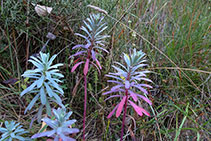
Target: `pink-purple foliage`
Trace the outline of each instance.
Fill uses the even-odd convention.
[[[75,34],[85,39],[86,40],[86,44],[85,45],[81,44],[79,44],[75,46],[71,49],[74,49],[72,50],[79,49],[76,53],[69,57],[73,57],[77,59],[73,62],[77,64],[75,64],[72,69],[71,72],[73,72],[82,64],[84,64],[83,75],[84,73],[84,107],[83,126],[83,140],[85,140],[85,129],[86,111],[87,91],[87,77],[88,71],[90,67],[90,64],[97,68],[97,69],[100,74],[100,71],[102,68],[98,59],[97,58],[98,55],[101,55],[101,51],[105,51],[107,53],[109,52],[104,48],[102,47],[105,47],[105,39],[110,36],[106,35],[104,35],[102,34],[107,27],[105,22],[104,24],[103,21],[104,17],[100,17],[100,15],[99,14],[95,15],[96,14],[90,14],[90,17],[85,20],[87,21],[84,21],[85,26],[82,26],[81,29],[82,30],[87,34],[85,35],[84,35],[77,33]]]
[[[104,48],[106,43],[104,39],[110,36],[106,35],[104,35],[102,34],[105,29],[107,28],[106,23],[103,23],[103,21],[104,17],[100,17],[100,15],[99,14],[95,15],[96,14],[90,14],[90,17],[85,20],[87,21],[84,21],[85,26],[82,26],[81,29],[82,30],[87,34],[85,35],[84,35],[77,33],[75,34],[85,39],[86,40],[86,44],[85,45],[81,44],[76,45],[72,48],[73,50],[77,49],[81,49],[83,50],[79,50],[74,54],[69,57],[75,57],[76,59],[75,64],[72,69],[71,72],[74,72],[78,66],[82,65],[80,64],[85,64],[84,67],[83,71],[84,75],[87,75],[89,68],[90,64],[92,64],[98,71],[100,74],[100,69],[102,69],[102,68],[98,59],[97,58],[98,55],[101,55],[101,50],[106,52],[107,53],[109,52]]]
[[[118,103],[110,113],[107,118],[110,118],[115,112],[116,110],[116,117],[119,117],[122,111],[125,104],[131,105],[138,115],[142,116],[144,114],[148,116],[150,116],[150,114],[143,108],[134,103],[140,100],[143,100],[149,104],[152,105],[151,101],[146,97],[141,94],[144,94],[143,93],[147,95],[148,93],[146,89],[147,88],[151,88],[153,87],[147,84],[144,84],[144,82],[152,82],[150,79],[146,78],[146,73],[150,72],[145,70],[146,71],[138,70],[141,68],[147,66],[147,64],[142,64],[147,61],[144,59],[145,53],[141,52],[143,51],[138,51],[138,52],[134,49],[132,55],[130,52],[130,55],[124,54],[124,61],[126,65],[124,65],[118,62],[114,62],[121,67],[111,66],[118,72],[106,74],[106,76],[114,79],[116,80],[109,80],[107,81],[116,84],[116,85],[111,88],[110,91],[103,93],[103,95],[107,95],[113,93],[117,93],[117,94],[110,96],[106,99],[104,100],[107,100],[114,97],[119,97],[120,99],[120,103]]]

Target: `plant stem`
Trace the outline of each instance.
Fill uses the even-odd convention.
[[[83,122],[83,141],[85,141],[85,128],[86,114],[86,109],[87,95],[87,77],[88,76],[84,75],[84,85],[85,89],[84,100],[84,109]]]
[[[121,136],[120,141],[122,141],[123,140],[124,128],[126,115],[127,109],[128,93],[128,89],[126,89],[125,95],[126,93],[126,98],[124,106],[124,110],[122,123],[121,134]]]

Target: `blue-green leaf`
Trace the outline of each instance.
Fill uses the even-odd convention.
[[[54,92],[53,91],[50,86],[46,83],[44,81],[44,84],[46,88],[47,92],[50,97],[52,97]]]
[[[49,68],[54,60],[57,56],[58,55],[53,55],[47,64],[48,69]]]
[[[2,128],[0,126],[0,131],[1,133],[5,133],[7,130],[8,129]]]
[[[37,94],[32,100],[25,110],[24,113],[25,115],[27,111],[30,110],[31,110],[31,109],[34,105],[38,99],[40,95],[41,94]]]
[[[46,108],[47,114],[48,116],[52,116],[51,113],[51,107],[49,103],[48,99],[46,99]]]
[[[43,85],[40,90],[40,94],[42,106],[43,105],[47,104],[46,103],[46,96],[45,91]]]
[[[33,56],[30,56],[30,58],[37,62],[37,63],[42,64],[40,60]]]
[[[43,74],[38,81],[37,79],[37,88],[39,88],[43,85],[45,78],[45,76]]]
[[[106,29],[107,29],[107,26],[106,26],[103,28],[95,34],[95,38],[96,37]]]
[[[83,26],[82,25],[81,30],[85,31],[90,38],[92,38],[92,36],[87,29]]]
[[[64,77],[64,75],[60,73],[53,73],[51,74],[59,77]]]
[[[48,68],[48,70],[56,68],[58,68],[59,66],[63,66],[63,64],[61,63],[54,65]]]
[[[44,66],[43,65],[36,62],[32,60],[27,60],[32,63],[33,63],[33,65],[37,67],[39,69],[43,70],[44,68]]]
[[[124,52],[124,59],[128,67],[132,66],[131,65],[130,61],[130,57],[126,54]]]
[[[22,91],[20,95],[21,97],[25,94],[34,89],[34,88],[37,84],[37,81],[36,81],[33,83],[23,91]]]

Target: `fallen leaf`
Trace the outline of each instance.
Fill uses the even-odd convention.
[[[3,81],[2,83],[7,84],[12,84],[12,85],[16,83],[18,80],[17,78],[11,78],[11,79]]]
[[[32,3],[33,6],[35,6],[35,10],[38,15],[41,16],[45,16],[51,13],[51,12],[53,8],[51,7],[43,6],[38,4],[34,4]]]
[[[42,125],[39,131],[40,133],[41,131],[44,127],[46,124],[43,120]],[[45,129],[42,131],[45,132],[47,130]]]

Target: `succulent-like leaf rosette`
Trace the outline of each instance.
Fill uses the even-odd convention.
[[[2,133],[0,140],[1,141],[10,141],[14,140],[25,141],[30,139],[23,137],[22,136],[22,135],[28,133],[28,131],[26,131],[21,127],[23,126],[19,124],[21,123],[17,123],[14,121],[10,121],[12,122],[5,121],[5,128],[1,127],[0,128],[0,133]]]
[[[53,112],[56,119],[54,120],[47,118],[42,119],[52,130],[36,134],[31,137],[32,139],[36,138],[45,137],[43,136],[50,137],[54,138],[54,141],[59,141],[59,139],[62,139],[64,141],[74,141],[76,140],[70,137],[69,138],[69,134],[73,134],[79,132],[79,129],[75,128],[71,128],[69,127],[77,121],[75,119],[71,120],[69,120],[70,115],[71,117],[72,112],[66,113],[66,109],[64,108],[59,108],[56,110],[57,109],[53,109]]]

